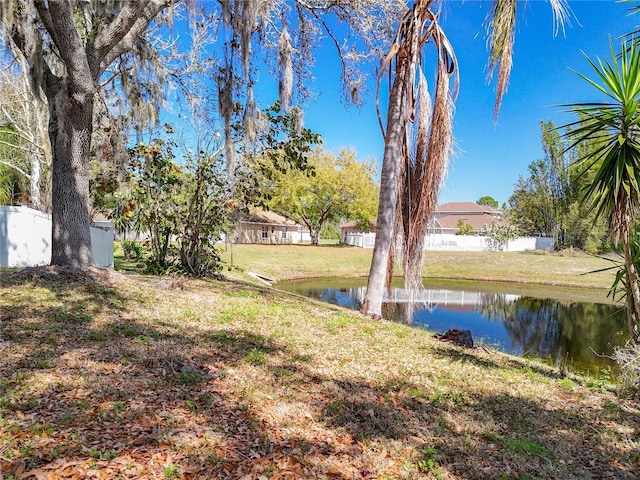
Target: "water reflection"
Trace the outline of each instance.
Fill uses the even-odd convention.
[[[565,363],[579,369],[587,369],[596,366],[614,367],[614,361],[610,357],[615,346],[623,345],[627,336],[625,312],[619,307],[607,304],[574,302],[503,293],[492,293],[450,289],[425,289],[412,295],[402,288],[393,288],[384,298],[383,313],[386,318],[404,322],[420,328],[442,333],[451,328],[470,329],[475,341],[490,345],[502,351],[518,355],[531,355],[549,359],[550,363],[556,364]],[[308,281],[306,286],[297,287],[293,283],[283,287],[288,290],[352,309],[361,309],[367,287],[324,288],[320,285],[309,286]],[[412,298],[415,303],[414,308],[410,308]]]

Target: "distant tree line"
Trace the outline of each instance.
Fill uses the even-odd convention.
[[[609,251],[611,247],[606,221],[596,217],[596,212],[583,200],[585,191],[593,181],[594,172],[590,171],[578,166],[577,160],[599,147],[594,140],[571,147],[564,139],[565,133],[550,120],[541,124],[541,138],[544,157],[530,163],[528,167],[528,175],[519,177],[513,193],[509,199],[508,217],[522,234],[554,237],[557,249],[574,248],[594,253],[598,252]]]

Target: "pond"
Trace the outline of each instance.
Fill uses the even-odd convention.
[[[539,357],[556,366],[562,365],[577,370],[597,374],[601,368],[615,369],[615,363],[610,357],[615,346],[622,346],[628,337],[626,314],[622,307],[607,302],[605,295],[599,301],[586,301],[582,299],[593,298],[593,294],[580,289],[523,286],[496,282],[441,281],[427,284],[425,290],[417,294],[415,308],[411,316],[407,317],[407,297],[405,289],[394,287],[383,303],[383,314],[385,318],[411,324],[412,326],[441,334],[452,328],[471,330],[475,344],[485,345],[513,355]],[[335,279],[325,278],[277,283],[277,288],[353,309],[360,310],[366,290],[366,279]]]

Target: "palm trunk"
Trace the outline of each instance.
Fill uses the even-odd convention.
[[[90,232],[88,162],[92,126],[93,98],[92,94],[73,96],[63,87],[49,104],[50,114],[50,136],[53,148],[52,205],[52,251],[51,264],[68,266],[85,269],[93,265],[93,259]]]
[[[382,165],[379,203],[376,228],[376,237],[366,293],[361,312],[374,317],[382,317],[382,299],[385,291],[389,257],[393,241],[394,224],[397,211],[399,188],[399,180],[402,169],[401,161],[403,157],[402,146],[405,138],[408,105],[407,104],[407,89],[410,84],[405,77],[408,72],[408,61],[406,56],[398,59],[395,77],[390,94],[387,118],[387,129],[385,137],[385,147]]]
[[[640,288],[638,284],[638,274],[636,266],[633,261],[629,245],[629,240],[628,235],[623,235],[621,240],[623,244],[626,271],[627,293],[627,315],[630,338],[633,343],[638,343],[640,340],[640,331],[639,327],[640,317]]]

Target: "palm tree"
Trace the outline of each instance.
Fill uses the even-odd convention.
[[[414,7],[405,13],[390,52],[385,61],[378,81],[378,98],[381,79],[386,68],[393,74],[389,95],[386,132],[380,121],[385,141],[385,147],[381,175],[381,187],[376,230],[376,239],[363,312],[377,316],[381,314],[382,297],[388,282],[387,268],[393,266],[393,243],[401,228],[404,234],[403,239],[406,279],[412,267],[422,263],[422,248],[412,256],[405,251],[405,245],[414,245],[419,241],[414,234],[416,225],[410,223],[416,212],[427,213],[434,207],[441,176],[445,169],[452,143],[451,123],[452,119],[452,99],[449,93],[449,78],[458,70],[453,51],[439,25],[436,16],[430,9],[432,1],[415,1]],[[422,49],[428,42],[433,42],[437,50],[436,96],[432,108],[426,79],[422,67]],[[412,120],[415,124],[415,155],[410,156],[410,130],[408,126]],[[431,169],[426,169],[427,156],[438,165]],[[412,201],[402,201],[413,192],[417,198]],[[432,131],[437,131],[438,135],[429,135],[430,126]],[[426,224],[427,216],[422,215],[422,221]],[[431,138],[438,145],[430,145]],[[416,76],[419,82],[415,88]]]
[[[423,242],[427,223],[436,203],[453,145],[452,123],[454,102],[458,84],[456,59],[452,48],[440,25],[433,7],[441,3],[435,0],[416,0],[412,8],[407,10],[400,23],[397,34],[382,68],[378,83],[377,97],[380,98],[380,84],[384,74],[388,72],[389,92],[386,129],[380,122],[385,141],[375,243],[367,290],[362,311],[374,317],[381,316],[382,299],[385,289],[389,285],[395,252],[396,239],[400,238],[405,288],[413,289],[422,287]],[[510,73],[518,0],[495,0],[487,21],[489,36],[489,73],[498,72],[495,112],[496,116],[503,96],[506,90]],[[436,51],[434,97],[432,102],[423,68],[426,64],[422,50],[431,43]],[[560,25],[566,20],[568,13],[565,0],[548,0]]]
[[[637,267],[632,251],[633,235],[631,224],[640,209],[640,109],[640,48],[636,41],[623,41],[620,55],[616,53],[611,43],[611,61],[603,61],[599,59],[595,62],[586,57],[597,76],[595,81],[579,73],[579,76],[607,97],[607,101],[563,105],[580,118],[564,126],[571,147],[590,141],[595,141],[598,147],[576,160],[583,175],[588,171],[594,173],[593,179],[584,192],[584,201],[588,202],[596,209],[597,215],[607,218],[616,245],[620,244],[624,257],[624,268],[628,323],[632,340],[637,342],[640,338],[640,292]]]

